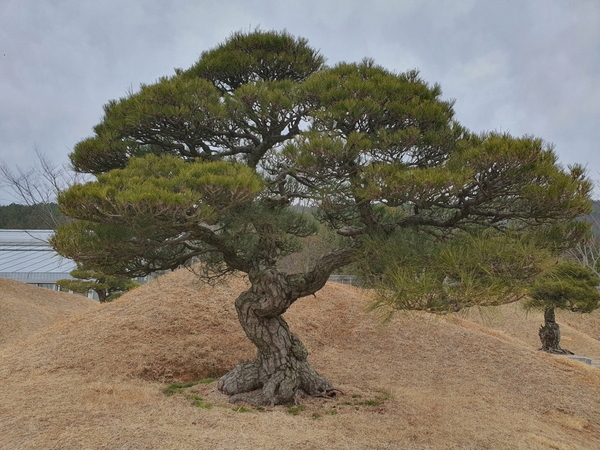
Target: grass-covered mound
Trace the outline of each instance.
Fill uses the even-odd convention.
[[[82,296],[43,289],[10,279],[0,278],[0,348],[4,346],[26,338],[56,322],[81,313],[92,307],[97,305],[97,302]]]
[[[214,383],[189,384],[210,377],[214,378],[255,353],[238,326],[232,302],[246,284],[240,277],[214,288],[199,285],[192,273],[182,269],[132,291],[116,301],[89,310],[75,318],[57,323],[23,341],[0,348],[0,448],[46,449],[105,448],[156,449],[309,449],[363,448],[376,449],[600,449],[600,369],[538,352],[535,339],[541,318],[508,309],[498,310],[491,319],[483,321],[477,315],[441,318],[421,313],[399,314],[385,327],[376,316],[365,312],[369,294],[357,288],[331,283],[315,296],[302,299],[285,314],[292,328],[308,346],[311,363],[344,393],[334,400],[302,399],[299,405],[269,409],[229,405]],[[586,326],[577,330],[559,316],[565,342],[572,351],[590,356],[600,353],[600,341],[593,339],[593,329],[600,329],[600,315],[585,316]],[[509,320],[510,327],[498,323]]]

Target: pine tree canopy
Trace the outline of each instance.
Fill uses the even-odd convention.
[[[453,102],[443,99],[440,86],[426,83],[415,70],[397,74],[368,60],[325,66],[323,57],[304,40],[283,32],[234,33],[226,42],[202,54],[192,67],[156,81],[107,104],[92,136],[79,142],[70,157],[75,170],[95,175],[97,180],[68,189],[58,197],[62,210],[75,221],[58,229],[52,243],[60,253],[102,273],[133,277],[201,261],[207,276],[239,271],[249,274],[251,283],[265,282],[264,272],[276,273],[279,260],[302,249],[302,239],[317,233],[317,220],[340,235],[339,248],[322,255],[306,273],[280,275],[291,283],[289,298],[315,293],[333,272],[353,262],[367,279],[380,282],[382,298],[396,309],[457,310],[476,303],[501,303],[513,286],[507,280],[529,280],[546,270],[546,258],[585,235],[585,225],[573,220],[591,211],[591,184],[581,166],[561,167],[551,145],[536,137],[493,132],[474,133],[461,126],[454,117]],[[315,214],[302,213],[294,205],[308,205]]]
[[[97,271],[80,269],[76,268],[69,273],[74,279],[60,279],[56,283],[61,289],[87,295],[91,291],[95,291],[101,303],[112,300],[119,297],[123,293],[140,285],[128,278],[116,276],[110,276]]]
[[[529,299],[526,306],[532,309],[565,309],[578,312],[588,313],[600,307],[600,292],[596,289],[600,284],[600,278],[589,269],[577,263],[562,261],[544,276],[538,278],[530,290]]]

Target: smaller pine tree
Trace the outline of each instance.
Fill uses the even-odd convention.
[[[74,279],[61,279],[55,283],[63,289],[79,293],[86,294],[91,290],[97,294],[100,303],[108,302],[117,298],[125,292],[140,285],[139,284],[127,278],[115,276],[110,276],[97,271],[83,269],[79,267],[71,271],[70,274]]]
[[[538,279],[529,291],[529,299],[526,304],[526,308],[544,310],[545,324],[540,327],[539,334],[542,345],[541,350],[552,353],[561,354],[573,354],[569,351],[560,347],[560,329],[555,318],[555,309],[561,309],[584,313],[588,313],[600,307],[600,293],[597,288],[600,284],[600,278],[588,268],[573,262],[561,261],[549,274]]]

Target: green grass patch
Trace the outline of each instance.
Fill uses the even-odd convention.
[[[386,392],[380,392],[372,396],[364,396],[359,394],[355,394],[351,395],[351,400],[342,402],[340,402],[340,406],[355,406],[353,407],[362,406],[373,407],[380,406],[386,401],[390,398],[390,394]]]
[[[213,405],[210,403],[205,402],[202,398],[196,395],[194,395],[184,394],[184,397],[189,400],[191,400],[196,407],[204,409],[211,409]]]
[[[194,393],[185,392],[185,389],[195,386],[199,384],[206,384],[216,380],[212,378],[208,378],[199,381],[183,383],[173,383],[162,390],[162,393],[168,397],[179,395],[183,396],[187,400],[188,400],[196,407],[204,409],[208,409],[212,408],[212,404],[204,401],[201,397]]]
[[[182,393],[184,389],[197,385],[200,382],[191,382],[187,383],[173,383],[162,390],[163,394],[167,396],[171,396]]]
[[[298,405],[300,406],[290,406],[287,408],[287,412],[292,415],[298,415],[303,411],[307,408],[306,407],[302,405]]]
[[[236,412],[244,413],[251,412],[252,410],[243,406],[238,407],[232,409]]]
[[[382,392],[374,398],[369,399],[360,401],[354,404],[364,406],[380,406],[386,401],[390,398],[390,394],[386,392]]]
[[[379,406],[381,403],[381,401],[374,399],[370,399],[372,400],[367,400],[357,403],[358,405],[371,406]]]

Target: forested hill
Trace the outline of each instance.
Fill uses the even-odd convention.
[[[600,236],[600,200],[595,200],[597,201],[593,201],[593,211],[590,217],[592,221],[593,225],[593,229],[594,233],[596,236]]]
[[[59,224],[65,223],[66,217],[58,211],[58,205],[54,203],[43,204],[28,206],[13,203],[9,205],[0,205],[0,229],[54,229]]]
[[[66,219],[58,210],[58,205],[53,203],[30,206],[22,205],[14,203],[6,206],[0,206],[0,229],[54,229],[57,223],[64,223]],[[593,211],[591,215],[587,217],[593,224],[593,230],[596,235],[600,235],[600,199],[593,202]]]

